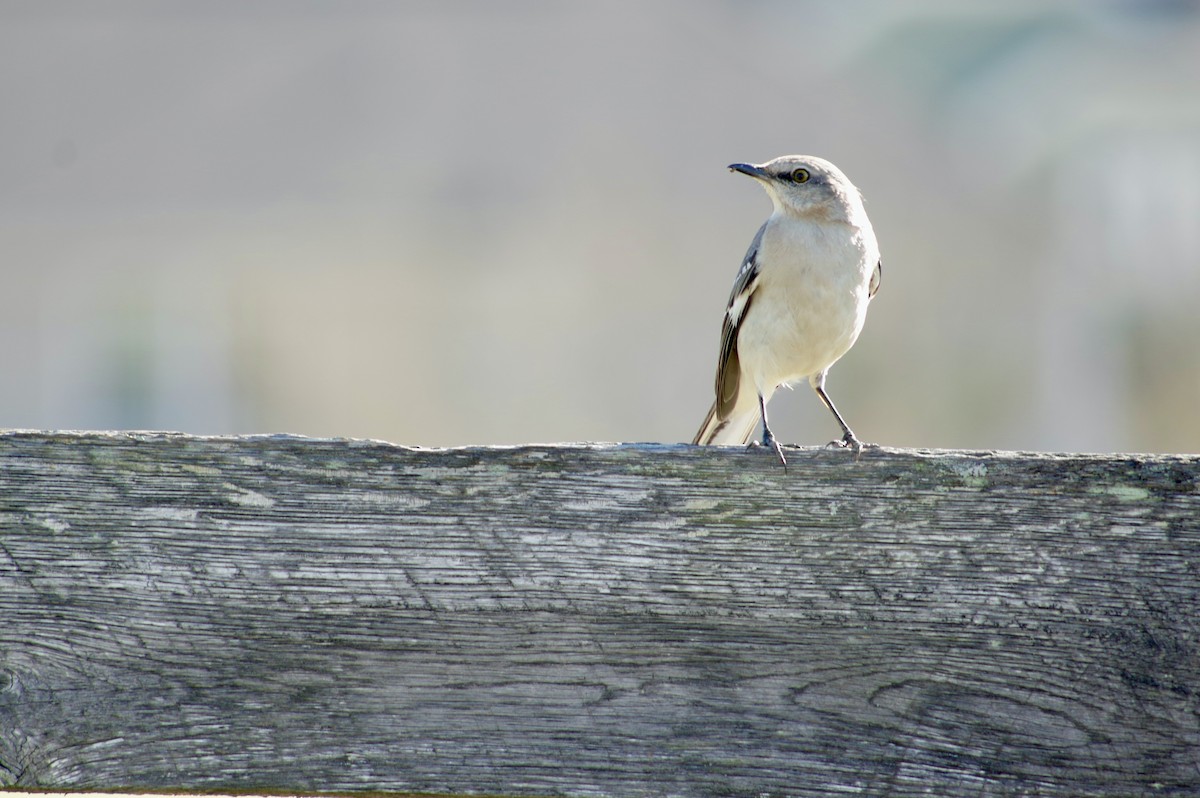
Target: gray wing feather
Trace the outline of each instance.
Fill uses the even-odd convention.
[[[759,253],[761,243],[766,227],[765,222],[755,236],[738,272],[728,301],[722,329],[720,353],[716,378],[716,415],[721,418],[726,417],[736,402],[740,385],[740,364],[737,351],[737,341],[740,324],[749,310],[760,274]]]

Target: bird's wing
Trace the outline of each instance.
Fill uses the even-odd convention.
[[[869,297],[873,297],[877,292],[881,284],[882,272],[882,261],[880,258],[871,276],[869,284]]]
[[[740,325],[749,308],[760,277],[759,250],[766,226],[765,222],[757,233],[744,259],[734,282],[723,321],[720,351],[716,380],[716,412],[718,417],[725,418],[732,409],[737,399],[740,381],[740,364],[737,351],[737,342]]]

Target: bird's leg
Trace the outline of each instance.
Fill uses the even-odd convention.
[[[824,389],[824,374],[820,374],[818,378],[813,380],[811,384],[820,399],[833,414],[843,430],[843,436],[840,440],[832,441],[828,445],[841,448],[851,448],[858,451],[864,448],[873,448],[874,444],[863,444],[855,435],[843,418]]]
[[[770,429],[768,423],[766,409],[766,403],[761,392],[758,396],[763,427],[762,446],[772,448],[785,470],[787,463],[783,453],[781,446]]]

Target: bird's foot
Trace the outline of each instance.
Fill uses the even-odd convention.
[[[841,439],[832,441],[825,448],[845,448],[850,449],[856,452],[860,452],[864,449],[870,449],[879,448],[879,444],[867,443],[863,443],[855,436],[853,432],[848,430]]]
[[[764,436],[762,441],[752,441],[748,444],[748,448],[769,448],[775,454],[784,470],[787,471],[787,462],[782,450],[781,446],[773,434]]]

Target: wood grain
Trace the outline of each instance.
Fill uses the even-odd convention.
[[[375,442],[274,437],[202,438],[168,434],[0,433],[0,786],[61,789],[382,790],[590,796],[1061,795],[1200,795],[1200,456],[1064,455],[969,452],[792,450],[786,473],[764,452],[691,446],[595,445],[419,450]]]

